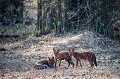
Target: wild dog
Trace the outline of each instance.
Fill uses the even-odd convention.
[[[55,57],[55,62],[56,60],[55,67],[56,67],[58,59],[60,61],[59,64],[59,68],[61,65],[61,60],[66,60],[68,62],[68,66],[69,68],[70,64],[72,64],[74,68],[74,62],[73,64],[71,56],[69,56],[69,52],[61,52],[60,54],[60,49],[57,49],[53,48],[53,50]]]
[[[55,65],[55,61],[54,57],[50,58],[48,56],[48,61],[47,59],[45,60],[40,61],[35,64],[34,67],[36,69],[45,69],[49,67],[49,68],[53,68]]]
[[[80,66],[82,67],[81,62],[82,58],[84,60],[88,60],[88,61],[91,65],[91,67],[94,67],[94,65],[97,67],[96,57],[94,53],[92,52],[85,52],[79,53],[74,51],[76,50],[73,48],[69,48],[69,55],[71,56],[72,55],[76,60],[76,67],[78,67],[78,62],[80,62]]]

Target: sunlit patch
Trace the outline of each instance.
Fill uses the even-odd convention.
[[[9,76],[13,75],[13,77],[17,77],[21,79],[21,77],[24,78],[29,77],[34,79],[43,77],[51,79],[55,78],[62,79],[71,78],[82,79],[86,78],[91,79],[107,79],[111,78],[114,79],[118,79],[119,71],[118,63],[119,65],[118,59],[119,55],[115,52],[118,51],[119,51],[120,45],[114,41],[104,37],[100,35],[96,35],[95,33],[89,31],[85,31],[75,34],[69,33],[71,34],[63,35],[62,37],[58,37],[47,35],[40,37],[34,37],[28,38],[19,42],[17,42],[6,44],[6,46],[5,47],[11,51],[2,52],[1,57],[2,55],[1,59],[4,60],[1,64],[5,64],[6,71],[10,73],[8,73],[3,74],[6,76],[8,75]],[[86,61],[82,61],[83,68],[80,67],[80,66],[73,68],[72,66],[68,68],[67,65],[69,64],[65,61],[62,62],[61,67],[57,67],[56,69],[49,69],[51,68],[41,70],[35,69],[35,70],[32,68],[36,61],[38,61],[42,59],[43,58],[51,57],[54,56],[53,50],[54,46],[56,48],[60,48],[61,52],[64,51],[68,51],[68,48],[71,47],[75,47],[76,51],[81,52],[86,52],[91,51],[95,53],[98,63],[98,67],[92,68],[94,69],[88,68],[91,65]],[[74,63],[76,62],[75,58],[73,56],[72,58]],[[17,70],[17,68],[22,70],[19,73]],[[10,69],[15,71],[13,71],[10,72],[9,68]]]

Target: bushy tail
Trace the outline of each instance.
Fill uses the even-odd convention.
[[[97,65],[96,56],[94,54],[94,58],[93,61],[96,67],[97,67]]]

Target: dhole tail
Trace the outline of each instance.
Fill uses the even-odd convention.
[[[96,67],[97,67],[97,65],[96,56],[94,54],[94,58],[93,61]]]

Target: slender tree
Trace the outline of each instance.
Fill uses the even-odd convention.
[[[57,12],[58,17],[57,24],[57,30],[58,28],[57,33],[61,33],[61,0],[59,0],[57,1],[58,5]]]
[[[67,7],[68,0],[64,0],[64,5],[63,10],[64,8],[63,13],[63,32],[67,31],[68,23],[68,16],[67,11],[68,13],[68,7],[67,9],[68,5]]]
[[[38,0],[37,2],[38,6],[38,10],[37,21],[37,30],[40,34],[41,33],[43,32],[42,27],[42,0]]]

